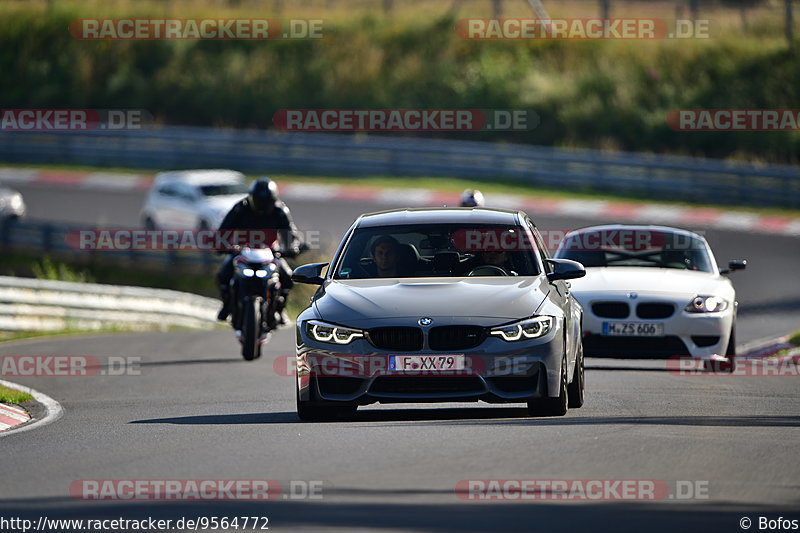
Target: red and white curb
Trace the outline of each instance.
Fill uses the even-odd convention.
[[[39,428],[58,420],[64,413],[62,406],[55,400],[40,392],[25,386],[3,380],[0,380],[0,385],[16,390],[30,394],[39,404],[43,406],[45,413],[42,417],[31,421],[30,416],[23,427],[16,428],[15,426],[25,422],[19,422],[7,428],[0,428],[0,439],[13,435]],[[3,411],[10,407],[0,403],[0,408]],[[19,408],[13,407],[14,410],[19,411]]]
[[[800,237],[800,218],[778,215],[761,215],[748,212],[706,207],[684,207],[665,204],[590,200],[551,199],[509,194],[488,194],[488,207],[523,210],[531,214],[565,216],[619,222],[634,222],[720,229],[726,230]],[[458,205],[460,195],[456,192],[425,189],[389,188],[355,185],[341,185],[322,183],[282,183],[279,194],[285,199],[323,202],[340,201],[411,207]],[[0,183],[9,185],[29,183],[119,191],[148,189],[152,183],[154,176],[106,172],[92,172],[12,168],[0,168]]]
[[[0,432],[5,431],[15,426],[29,421],[31,417],[25,410],[11,405],[0,403]]]
[[[790,334],[777,338],[758,340],[749,343],[739,349],[740,357],[747,359],[762,359],[778,357],[782,361],[800,363],[800,347],[789,342]],[[779,356],[777,355],[781,352],[786,352]]]

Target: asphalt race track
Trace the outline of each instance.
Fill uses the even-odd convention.
[[[271,530],[526,531],[742,531],[740,520],[747,516],[758,531],[759,517],[800,519],[800,467],[796,454],[800,423],[800,392],[796,376],[676,375],[666,370],[664,361],[588,359],[585,407],[558,418],[527,418],[522,408],[469,404],[377,405],[360,408],[355,418],[331,423],[302,423],[295,417],[293,379],[285,374],[287,356],[293,356],[293,330],[277,331],[260,360],[244,363],[230,331],[154,333],[65,337],[0,344],[0,355],[92,355],[101,362],[100,374],[83,377],[7,377],[58,399],[66,411],[62,419],[44,427],[0,439],[3,456],[0,511],[3,517],[100,518],[267,516]],[[738,338],[740,343],[792,331],[800,322],[800,285],[797,281],[798,239],[715,230],[705,233],[720,262],[746,257],[749,269],[734,275],[740,303]],[[69,493],[75,480],[276,479],[284,489],[273,502],[92,501]],[[669,488],[660,501],[475,501],[455,492],[458,481],[476,479],[653,480]],[[137,224],[143,193],[55,189],[32,185],[15,187],[25,195],[31,217],[118,227]],[[360,211],[386,207],[294,201],[289,204],[302,229],[318,229],[334,243]],[[542,229],[570,229],[597,221],[531,215]],[[141,364],[126,375],[109,375],[108,357],[133,358]],[[311,499],[286,487],[320,486],[321,498]]]

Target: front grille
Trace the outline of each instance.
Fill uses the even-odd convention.
[[[428,340],[431,350],[441,351],[462,350],[473,348],[481,344],[485,339],[487,334],[485,328],[478,326],[468,326],[441,326],[432,328],[429,333]]]
[[[374,328],[368,331],[368,337],[371,343],[376,347],[380,349],[396,351],[418,351],[422,349],[423,345],[423,335],[421,329],[414,327],[383,327],[379,328]]]
[[[596,316],[606,318],[627,318],[629,314],[629,307],[627,303],[623,302],[597,302],[592,304],[592,311]]]
[[[664,303],[655,302],[651,303],[640,303],[637,307],[636,311],[639,318],[646,319],[663,319],[672,316],[675,310],[674,304],[670,303]]]
[[[376,379],[369,391],[376,394],[436,394],[455,393],[476,394],[486,391],[480,378],[468,376],[445,377],[439,376],[384,376]]]
[[[715,336],[692,336],[691,338],[694,343],[699,347],[705,347],[712,346],[716,344],[720,341],[720,336]]]
[[[689,350],[681,339],[676,336],[654,337],[616,337],[596,335],[589,335],[583,338],[584,351],[587,356],[627,357],[631,358],[664,357],[676,355],[690,355]]]

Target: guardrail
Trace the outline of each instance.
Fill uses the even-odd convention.
[[[69,233],[74,231],[97,229],[82,225],[74,225],[63,223],[7,218],[0,220],[0,250],[24,250],[47,254],[68,255],[72,262],[87,264],[94,262],[130,267],[143,268],[153,271],[158,270],[187,271],[209,275],[219,268],[222,257],[210,251],[193,251],[183,250],[157,251],[134,248],[122,251],[101,251],[79,250],[70,246]]]
[[[92,330],[121,326],[130,329],[151,329],[171,326],[204,329],[212,328],[215,323],[219,302],[213,299],[177,291],[136,287],[67,282],[0,276],[0,331],[34,330],[55,331],[69,328]]]
[[[786,165],[761,165],[752,163],[647,154],[558,148],[516,144],[359,134],[355,135],[178,127],[139,130],[67,132],[4,132],[0,137],[0,161],[23,163],[61,163],[108,167],[162,169],[228,167],[251,173],[290,173],[338,176],[424,176],[464,178],[489,181],[500,179],[559,189],[635,194],[650,198],[745,205],[800,207],[800,168]]]

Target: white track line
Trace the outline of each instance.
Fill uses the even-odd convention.
[[[25,425],[18,429],[12,429],[0,433],[0,438],[38,428],[51,423],[59,419],[64,414],[64,410],[60,404],[55,400],[44,394],[33,389],[14,383],[3,380],[0,380],[0,384],[12,389],[28,393],[32,395],[34,399],[44,406],[46,410],[46,415],[42,418]]]

